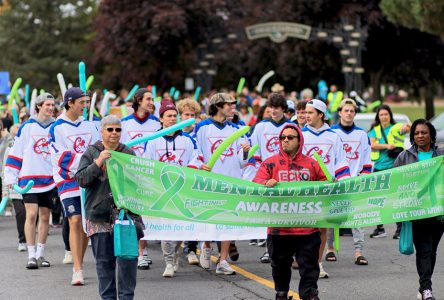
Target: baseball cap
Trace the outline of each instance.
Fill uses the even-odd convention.
[[[211,97],[210,101],[210,105],[214,105],[218,103],[236,103],[237,101],[230,95],[226,93],[217,93]]]
[[[49,93],[46,93],[46,92],[42,94],[37,97],[35,101],[35,104],[38,105],[42,103],[47,100],[55,100],[54,96]]]
[[[323,119],[327,119],[327,115],[326,110],[327,112],[327,107],[325,103],[322,101],[317,99],[313,99],[313,100],[308,101],[306,106],[308,107],[309,106],[313,107],[318,110],[324,113],[325,118]]]
[[[69,88],[65,93],[64,98],[64,103],[66,103],[70,101],[74,101],[78,99],[90,95],[86,92],[84,92],[78,87],[71,87],[73,88]]]

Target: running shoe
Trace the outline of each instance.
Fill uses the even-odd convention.
[[[164,272],[162,276],[166,278],[171,278],[173,277],[175,272],[174,267],[172,264],[167,264]]]
[[[18,252],[26,252],[27,250],[27,244],[25,243],[19,243],[18,248],[17,247]]]
[[[199,260],[195,252],[194,251],[190,251],[187,256],[188,261],[189,265],[197,265],[199,264]]]
[[[382,238],[387,236],[387,235],[384,228],[376,228],[372,234],[370,234],[370,238]]]
[[[73,263],[73,259],[72,256],[71,251],[66,251],[65,249],[65,254],[64,258],[62,262],[64,263],[62,264],[71,264]]]
[[[266,240],[265,239],[262,239],[258,240],[257,246],[260,247],[265,247],[266,243]]]
[[[329,275],[324,269],[322,263],[319,263],[320,272],[319,277],[320,278],[328,278],[329,276]]]
[[[71,284],[75,286],[79,286],[84,285],[84,281],[83,272],[82,270],[74,271],[73,269],[73,272]]]
[[[421,298],[418,299],[427,300],[435,300],[435,298],[432,293],[432,290],[428,289],[424,290],[420,293]]]
[[[236,274],[236,273],[227,262],[226,260],[225,260],[218,263],[216,269],[216,274],[232,275]]]
[[[138,261],[137,269],[142,270],[149,270],[150,268],[150,263],[148,262],[152,261],[149,259],[147,255],[143,255]]]
[[[202,248],[200,256],[200,264],[203,269],[209,269],[210,267],[211,252],[211,248]]]

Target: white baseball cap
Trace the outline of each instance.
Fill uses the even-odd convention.
[[[316,99],[314,99],[307,102],[307,106],[309,106],[313,107],[318,110],[324,113],[325,118],[323,119],[327,119],[327,115],[326,110],[327,112],[327,107],[325,103],[323,101]]]

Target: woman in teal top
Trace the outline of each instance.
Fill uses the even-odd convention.
[[[371,152],[371,157],[374,164],[373,172],[376,172],[392,168],[396,158],[389,157],[388,154],[390,150],[395,149],[397,145],[389,144],[388,141],[393,140],[393,132],[390,131],[396,123],[393,117],[393,113],[388,105],[380,105],[376,112],[375,121],[368,135],[370,140],[372,153]],[[378,238],[387,236],[383,225],[378,225],[372,234],[370,234],[370,238]],[[399,133],[403,135],[410,130],[410,124],[405,124],[399,129]],[[397,223],[397,229],[393,237],[395,239],[399,239],[401,223]],[[402,137],[403,136],[398,136],[398,147],[403,145]],[[383,130],[384,134],[381,134]]]
[[[412,221],[413,242],[416,250],[416,265],[419,278],[419,286],[420,299],[427,300],[434,300],[432,292],[432,284],[431,279],[435,266],[438,246],[444,231],[444,220],[442,214],[441,216]],[[436,130],[430,122],[423,119],[419,119],[414,122],[411,128],[410,139],[412,146],[411,148],[402,152],[395,161],[394,167],[397,167],[436,157],[444,154],[444,148],[438,148],[435,146],[436,140]]]

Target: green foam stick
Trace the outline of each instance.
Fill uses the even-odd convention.
[[[94,80],[94,76],[92,75],[90,75],[87,80],[86,83],[86,90],[89,90]]]
[[[18,89],[22,82],[22,78],[18,77],[20,78],[17,78],[13,85],[11,89],[11,91],[9,95],[8,107],[11,108],[12,106],[12,104],[16,96]]]
[[[256,144],[255,145],[251,147],[248,154],[248,158],[247,160],[251,159],[254,155],[257,150],[258,150],[259,146],[260,145]]]
[[[328,170],[320,156],[315,151],[313,157],[315,158],[319,165],[321,169],[327,178],[327,179],[329,182],[333,182],[333,178],[329,171]],[[339,254],[340,248],[340,241],[339,228],[334,228],[334,247],[337,253],[338,252]]]
[[[249,132],[250,128],[248,125],[237,130],[225,139],[225,141],[220,144],[213,153],[207,163],[207,167],[213,168],[216,162],[225,150],[236,140],[242,136]]]
[[[371,111],[377,107],[381,105],[382,102],[379,100],[377,100],[369,104],[369,106],[368,106],[366,111]]]
[[[237,89],[237,94],[241,94],[243,88],[245,84],[245,79],[246,78],[242,77],[241,78],[239,81]]]

